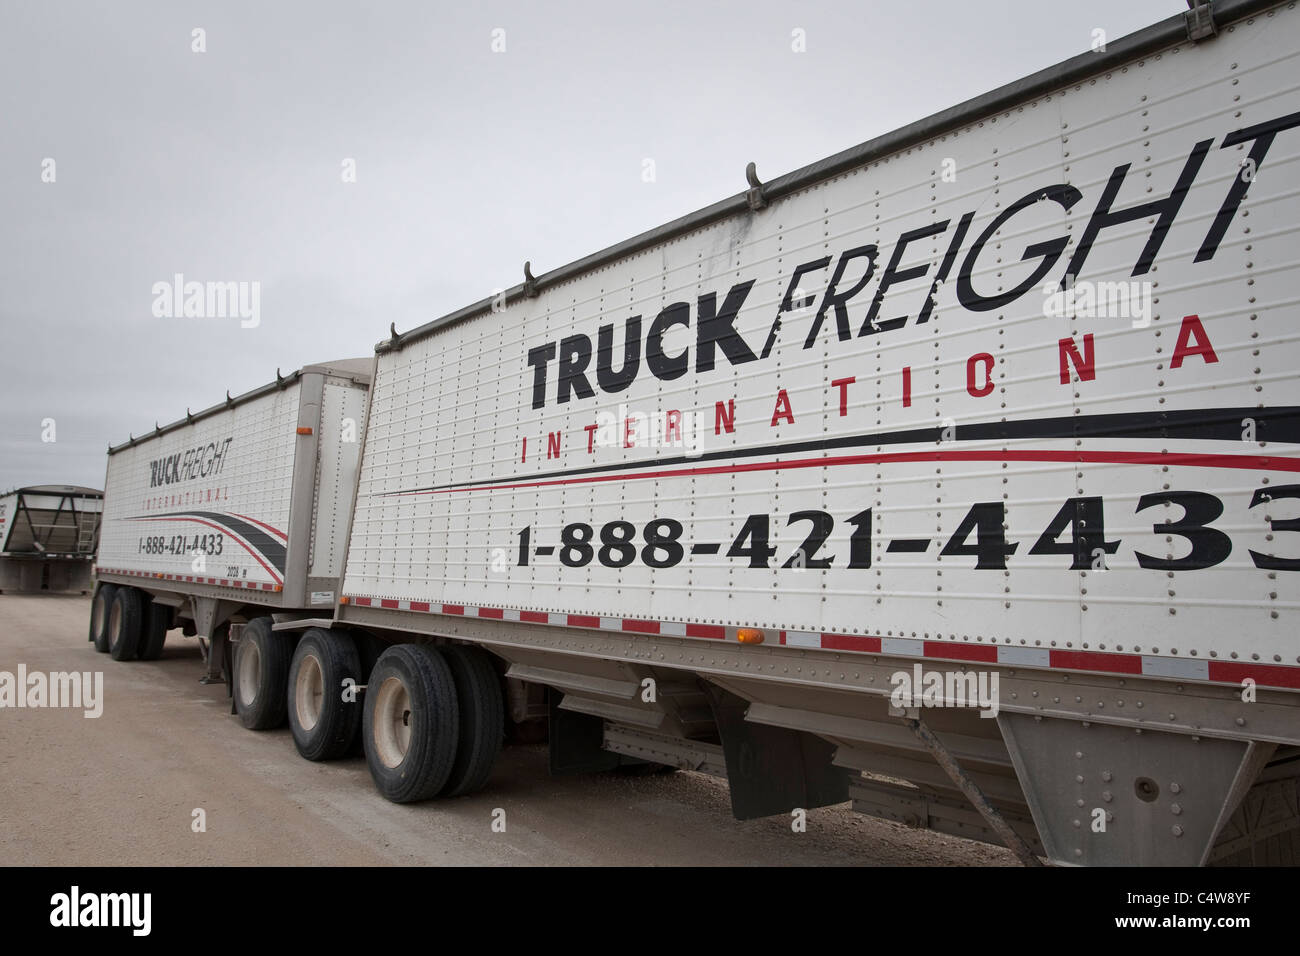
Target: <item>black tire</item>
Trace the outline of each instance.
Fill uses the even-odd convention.
[[[293,655],[287,682],[289,724],[297,750],[304,758],[314,761],[330,760],[346,755],[353,744],[361,724],[363,704],[356,688],[362,683],[360,662],[356,643],[350,633],[330,629],[310,628],[304,633]],[[353,681],[352,700],[345,700],[343,689],[345,680]]]
[[[242,724],[249,730],[266,730],[283,726],[287,718],[287,681],[290,657],[288,640],[272,631],[270,617],[259,617],[247,624],[236,647],[231,678],[236,711]]]
[[[166,634],[172,619],[172,607],[149,601],[144,614],[145,624],[138,651],[138,659],[144,661],[153,661],[160,657],[165,644]]]
[[[403,644],[390,647],[380,656],[367,681],[363,726],[366,759],[373,779],[381,795],[395,803],[415,802],[436,796],[445,786],[455,763],[459,731],[459,711],[454,677],[446,660],[436,647],[424,645]]]
[[[89,629],[89,638],[94,644],[96,651],[105,653],[109,651],[108,628],[108,622],[112,604],[117,588],[111,584],[101,584],[96,591],[92,601],[92,605]]]
[[[119,587],[114,596],[108,620],[108,640],[110,657],[118,661],[130,661],[137,657],[139,644],[143,630],[143,617],[144,605],[141,592],[134,588],[126,587]]]
[[[378,659],[390,645],[379,639],[367,631],[355,629],[350,632],[355,643],[361,667],[360,678],[362,684],[366,682]]]
[[[389,645],[365,630],[354,629],[349,632],[352,636],[356,645],[361,667],[359,682],[365,685],[379,657]],[[365,753],[363,734],[358,731],[346,756],[364,757]]]
[[[456,759],[451,773],[441,795],[447,797],[465,795],[481,789],[486,783],[502,747],[505,728],[505,707],[500,678],[489,654],[481,648],[461,645],[451,645],[441,648],[454,677],[459,707],[459,733]]]

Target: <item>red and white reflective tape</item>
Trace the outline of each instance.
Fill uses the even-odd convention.
[[[1300,689],[1300,667],[1198,658],[1175,658],[1123,653],[919,639],[786,630],[777,631],[780,645],[795,647],[1045,669],[1107,673],[1241,685],[1242,680],[1251,679],[1259,686]],[[530,611],[348,595],[343,601],[352,606],[622,632],[721,640],[734,639],[737,627],[563,613]]]
[[[415,601],[348,596],[346,602],[355,606],[489,619],[570,627],[631,632],[658,635],[712,639],[726,639],[726,628],[721,625],[700,624],[561,613],[543,612]]]
[[[267,591],[275,591],[280,587],[276,584],[192,575],[183,575],[101,567],[96,570],[96,574],[111,574],[179,582],[211,585],[215,586]]]

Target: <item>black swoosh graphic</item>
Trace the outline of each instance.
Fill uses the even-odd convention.
[[[968,441],[1056,438],[1157,438],[1181,441],[1191,440],[1242,441],[1243,419],[1255,421],[1255,441],[1300,443],[1300,407],[1284,406],[1271,408],[1251,407],[1180,410],[1071,416],[976,423],[955,426],[952,437],[943,442],[948,445]],[[548,479],[664,467],[709,461],[761,457],[867,446],[934,442],[942,440],[943,425],[785,443],[650,460],[512,476],[498,479],[465,481],[385,492],[376,497],[438,491],[474,486],[543,481]]]

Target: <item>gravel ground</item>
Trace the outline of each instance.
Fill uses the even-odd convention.
[[[375,793],[363,758],[316,764],[299,759],[287,730],[249,733],[231,716],[224,686],[200,686],[201,660],[197,643],[173,631],[160,661],[117,663],[86,642],[89,600],[82,597],[0,595],[0,671],[102,671],[104,714],[88,720],[80,710],[0,708],[0,857],[7,865],[442,864],[467,865],[1015,865],[1009,851],[857,815],[846,805],[809,811],[807,832],[793,833],[785,816],[742,822],[732,819],[724,783],[701,774],[548,776],[545,746],[513,746],[505,749],[487,788],[474,796],[410,806],[391,805]],[[205,813],[206,833],[191,828],[196,808]],[[491,829],[496,810],[505,811],[506,832]]]

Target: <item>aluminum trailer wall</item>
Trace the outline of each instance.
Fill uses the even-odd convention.
[[[802,644],[861,633],[944,646],[1009,647],[1006,663],[1124,672],[1141,657],[1139,673],[1238,682],[1237,659],[1272,665],[1260,675],[1281,686],[1299,687],[1295,641],[1300,537],[1281,527],[1300,513],[1290,452],[1300,439],[1300,349],[1292,336],[1300,127],[1295,32],[1260,21],[1195,48],[1189,43],[1002,113],[563,282],[492,314],[415,333],[380,355],[345,588],[354,598],[766,628]],[[1066,272],[1083,288],[1133,282],[1135,315],[1045,315]],[[613,520],[634,525],[637,544],[601,553],[600,530]],[[680,541],[646,557],[643,529],[652,521],[680,523],[654,530]],[[565,552],[565,528],[589,522],[596,537]],[[1272,142],[1243,198],[1242,162]]]
[[[380,344],[338,623],[480,643],[510,662],[511,675],[562,691],[561,711],[602,719],[606,748],[726,770],[738,816],[853,798],[861,810],[1015,844],[1064,863],[1211,862],[1297,832],[1297,652],[1300,401],[1293,317],[1297,284],[1300,28],[1293,5],[1217,4],[1217,32],[1182,16],[765,186],[752,173],[747,193],[510,290],[503,309],[484,302]],[[1001,682],[996,721],[965,708],[927,709],[890,699],[915,667]],[[640,692],[649,678],[674,693],[648,705]]]
[[[211,639],[226,622],[244,619],[258,610],[308,610],[314,605],[332,607],[342,558],[342,540],[352,503],[371,361],[362,359],[308,366],[273,383],[111,449],[107,465],[105,511],[96,571],[99,582],[136,589],[176,609],[176,622],[191,621],[200,636]],[[210,676],[217,677],[216,662],[210,662]]]

